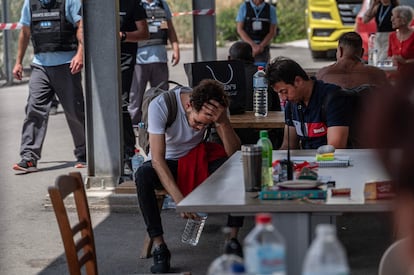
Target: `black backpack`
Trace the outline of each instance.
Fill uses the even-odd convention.
[[[142,113],[141,122],[137,125],[139,125],[138,132],[138,143],[141,148],[148,154],[149,150],[149,135],[147,131],[148,125],[148,108],[151,101],[158,96],[161,95],[164,97],[166,104],[168,112],[168,116],[167,120],[166,129],[172,125],[176,118],[178,108],[177,107],[177,100],[175,94],[176,89],[183,88],[191,89],[173,81],[163,81],[158,85],[149,89],[144,93],[142,105]],[[173,89],[167,91],[160,88],[167,82],[176,85]]]

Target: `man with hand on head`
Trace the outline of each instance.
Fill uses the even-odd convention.
[[[170,259],[171,255],[164,241],[160,213],[155,196],[154,190],[165,189],[177,204],[210,174],[215,170],[230,156],[240,148],[240,141],[233,129],[227,114],[228,100],[221,84],[214,80],[203,80],[193,90],[184,87],[175,89],[175,94],[177,101],[177,111],[176,118],[170,127],[166,128],[168,113],[168,109],[163,95],[153,98],[148,109],[148,128],[150,149],[149,160],[140,167],[136,174],[136,182],[139,205],[146,224],[148,233],[156,246],[153,253],[154,264],[151,268],[152,273],[166,273],[170,268]],[[218,134],[222,141],[223,145],[203,142],[205,134],[209,125],[215,125]],[[242,224],[242,218],[229,216],[228,225],[234,228],[232,237],[236,237],[237,230]],[[181,213],[182,218],[197,218],[197,213]]]
[[[333,146],[338,149],[347,147],[350,120],[347,105],[347,99],[344,97],[336,97],[324,106],[326,97],[330,94],[339,92],[341,88],[333,84],[329,84],[309,77],[299,64],[289,58],[283,57],[278,57],[271,62],[267,67],[266,74],[269,84],[282,100],[288,100],[285,109],[285,117],[286,123],[282,145],[280,149],[288,149],[288,143],[291,149],[316,149],[322,145],[328,144]],[[321,110],[325,107],[325,111]]]

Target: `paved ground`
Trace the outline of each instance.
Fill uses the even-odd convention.
[[[63,113],[50,117],[48,133],[44,145],[42,158],[39,164],[40,172],[26,175],[16,173],[11,168],[14,162],[20,160],[18,155],[21,127],[24,116],[24,107],[27,94],[27,83],[0,89],[0,150],[1,154],[0,165],[0,275],[35,274],[67,274],[67,269],[57,225],[53,212],[44,208],[48,186],[53,184],[55,177],[73,170],[74,158],[72,153],[73,145]],[[152,259],[140,260],[138,257],[145,230],[140,213],[133,209],[133,212],[93,211],[92,216],[95,232],[100,274],[141,274],[148,273]],[[208,218],[204,233],[197,247],[190,247],[180,243],[180,237],[185,223],[174,210],[167,210],[162,212],[168,245],[173,253],[172,260],[173,271],[190,271],[194,274],[204,274],[212,260],[222,252],[223,238],[220,230],[225,221],[225,215],[212,215]],[[355,217],[338,217],[339,234],[347,249],[353,274],[375,274],[380,255],[389,242],[389,235],[384,217],[374,217],[370,215],[362,215]],[[300,61],[304,67],[321,66],[330,62],[313,63],[306,48],[301,45],[275,46],[272,50],[273,57],[282,53]],[[186,84],[186,80],[181,65],[171,70],[171,79]],[[182,63],[192,61],[192,50],[182,50]],[[252,227],[252,218],[246,218],[246,224],[241,233],[241,240]],[[218,59],[225,59],[227,55],[225,49],[218,49]],[[77,169],[85,175],[86,169]]]

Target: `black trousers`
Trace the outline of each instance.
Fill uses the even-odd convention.
[[[164,189],[150,161],[146,161],[137,171],[135,177],[137,189],[137,192],[140,209],[147,227],[147,231],[150,237],[153,238],[164,234],[161,221],[160,212],[154,190],[160,190]],[[232,227],[241,227],[243,224],[244,217],[234,216],[228,215],[227,226]],[[178,161],[174,160],[167,160],[167,164],[175,179],[177,178]],[[216,170],[227,158],[223,158],[210,163],[208,169],[210,174],[211,173]]]
[[[121,53],[121,66],[122,88],[122,116],[123,138],[124,145],[123,147],[125,160],[127,160],[134,155],[135,145],[136,141],[131,119],[130,115],[128,111],[129,99],[129,95],[133,76],[134,72],[135,62],[135,55],[125,53]]]

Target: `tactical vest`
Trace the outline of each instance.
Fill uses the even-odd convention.
[[[42,6],[39,0],[30,0],[31,24],[30,28],[31,30],[31,38],[35,53],[45,52],[66,51],[72,51],[77,49],[78,42],[76,36],[76,29],[73,24],[66,20],[65,13],[65,0],[52,0],[50,7],[42,7]]]
[[[264,7],[256,19],[256,15],[254,9],[251,5],[249,1],[246,1],[245,6],[246,4],[246,16],[244,22],[244,30],[249,36],[253,41],[262,41],[267,34],[269,33],[270,25],[270,5],[266,2]],[[253,24],[256,20],[257,21],[261,22],[261,30],[254,30],[253,28]]]
[[[168,37],[168,28],[167,24],[166,13],[162,3],[159,0],[156,5],[152,7],[148,6],[146,8],[147,20],[148,28],[150,33],[150,37],[148,40],[140,41],[138,43],[138,47],[148,46],[155,45],[167,45]]]

